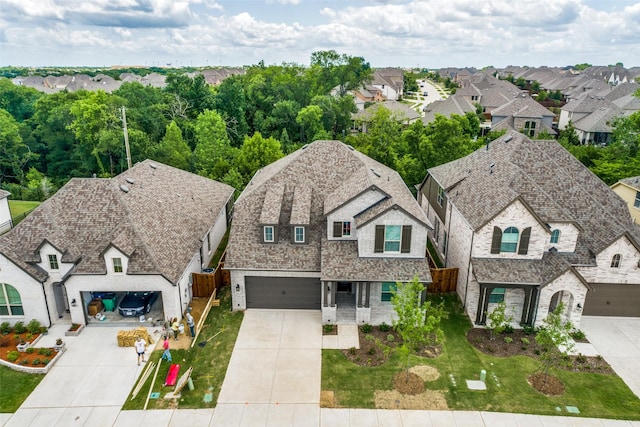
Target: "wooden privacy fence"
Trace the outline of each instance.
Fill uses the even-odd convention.
[[[456,291],[458,275],[458,268],[432,268],[430,271],[432,278],[432,283],[428,286],[427,293],[447,293]]]
[[[229,272],[223,269],[224,264],[222,261],[215,270],[213,273],[192,273],[192,289],[193,297],[210,297],[213,293],[215,289],[219,291],[222,286],[230,284],[230,276]]]

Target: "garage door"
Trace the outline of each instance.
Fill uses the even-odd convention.
[[[321,294],[320,279],[310,278],[297,278],[263,277],[250,276],[245,278],[246,298],[247,308],[297,309],[321,309]]]
[[[594,290],[587,293],[583,315],[605,316],[640,317],[640,285],[614,285],[598,284],[593,286]]]

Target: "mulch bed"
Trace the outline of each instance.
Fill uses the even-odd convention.
[[[548,396],[556,396],[564,394],[564,385],[557,377],[550,375],[546,375],[542,372],[538,372],[529,376],[528,379],[529,384],[536,390]]]
[[[394,389],[398,390],[401,393],[411,395],[417,395],[425,391],[425,383],[423,379],[419,376],[413,373],[406,371],[400,371],[394,375],[393,381]]]
[[[535,359],[539,359],[539,355],[542,351],[542,347],[537,344],[534,334],[529,335],[525,334],[523,330],[515,330],[511,333],[505,334],[499,334],[491,339],[491,330],[482,328],[473,328],[468,331],[467,336],[468,341],[476,348],[484,353],[498,357],[525,356],[531,357]],[[607,374],[613,374],[615,373],[608,363],[601,357],[589,357],[581,355],[568,357],[562,369],[580,372],[587,372]],[[506,342],[504,338],[511,338],[512,342]]]
[[[57,353],[52,348],[48,349],[51,353],[48,355],[39,353],[39,351],[47,351],[36,347],[32,353],[22,352],[18,352],[19,358],[15,361],[9,363],[32,367],[43,367],[54,358]],[[4,335],[0,335],[0,360],[9,361],[7,355],[13,351],[17,351],[17,346],[21,340],[27,342],[27,333],[18,334],[12,333]],[[33,342],[40,334],[33,334],[28,341]],[[34,364],[34,360],[39,363]]]
[[[338,335],[338,329],[337,325],[323,325],[323,335]]]
[[[392,329],[388,331],[381,331],[379,326],[374,326],[371,331],[364,333],[361,326],[358,328],[360,349],[353,348],[342,350],[344,356],[352,362],[361,366],[378,366],[387,361],[389,357],[396,347],[402,344],[402,339],[398,333]],[[426,357],[437,357],[441,352],[441,345],[424,346],[418,353],[419,356]]]

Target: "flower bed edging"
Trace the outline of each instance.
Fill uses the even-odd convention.
[[[61,356],[64,352],[58,352],[51,360],[48,364],[42,367],[32,367],[21,365],[16,364],[0,359],[0,365],[6,366],[12,369],[20,372],[38,374],[45,374],[49,372],[49,371],[55,363]]]
[[[65,331],[65,336],[78,336],[85,326],[84,324],[80,324],[80,325],[77,329],[72,331],[70,330]]]

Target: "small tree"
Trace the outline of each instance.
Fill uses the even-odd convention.
[[[564,304],[560,302],[553,312],[550,312],[547,317],[543,322],[544,324],[536,336],[536,342],[543,348],[540,357],[545,377],[543,384],[543,388],[547,380],[549,369],[553,366],[559,366],[563,358],[567,357],[568,353],[572,351],[574,347],[574,342],[569,334],[574,328],[570,321],[564,319],[562,313],[564,309]]]
[[[419,351],[422,346],[437,342],[442,335],[442,331],[439,327],[441,319],[447,316],[442,303],[434,305],[429,300],[423,303],[421,297],[425,287],[419,280],[416,275],[412,281],[405,283],[396,283],[397,287],[392,297],[391,302],[399,318],[392,323],[404,342],[398,349],[400,356],[406,358],[407,379],[408,379],[409,359],[411,354]]]
[[[491,331],[491,339],[495,339],[495,335],[500,334],[509,326],[513,318],[511,316],[507,316],[505,312],[506,310],[506,304],[502,300],[497,306],[488,316],[487,325]]]

